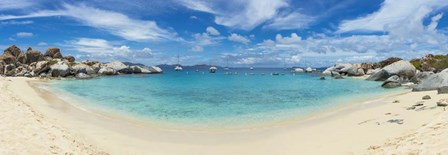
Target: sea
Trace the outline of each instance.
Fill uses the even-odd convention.
[[[352,104],[356,104],[363,100],[372,99],[392,93],[402,91],[402,89],[383,89],[380,82],[368,81],[356,78],[333,79],[327,76],[325,80],[320,80],[321,75],[317,73],[304,73],[292,74],[289,69],[277,68],[256,68],[252,71],[248,68],[231,68],[227,71],[220,67],[216,73],[210,73],[204,68],[199,69],[191,68],[180,71],[175,71],[169,68],[164,68],[164,74],[138,74],[111,76],[103,76],[88,80],[77,80],[73,79],[53,81],[44,86],[52,91],[56,91],[63,94],[64,98],[79,107],[98,110],[128,117],[170,128],[241,128],[266,124],[273,124],[307,116]]]

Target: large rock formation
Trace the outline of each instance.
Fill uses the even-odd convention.
[[[62,59],[63,57],[61,53],[59,48],[48,48],[45,54],[44,55],[45,57],[56,58]]]
[[[28,51],[27,49],[26,56],[26,64],[30,64],[34,62],[42,61],[43,59],[43,57],[40,51],[29,49]]]
[[[394,75],[398,75],[401,78],[407,80],[411,78],[416,74],[416,70],[414,66],[410,63],[406,61],[402,60],[395,62],[385,67],[380,71],[374,74],[370,75],[367,79],[368,80],[377,81],[381,81],[385,80]]]
[[[103,75],[115,75],[117,74],[116,70],[112,69],[114,68],[103,66],[105,67],[101,67],[101,68],[98,72],[98,74]]]
[[[448,69],[445,69],[439,73],[430,75],[430,76],[422,80],[417,86],[413,88],[413,91],[423,91],[436,90],[444,86],[448,86]]]
[[[67,56],[63,58],[59,48],[50,48],[42,55],[40,51],[33,50],[30,46],[24,54],[17,46],[14,45],[4,50],[3,54],[0,57],[0,75],[11,76],[41,77],[62,77],[73,76],[80,79],[86,79],[94,77],[98,74],[103,75],[130,74],[139,74],[162,73],[162,70],[158,67],[136,66],[130,66],[118,61],[116,61],[106,64],[102,64],[97,61],[89,61],[77,62],[73,56]]]
[[[16,45],[13,45],[4,50],[4,54],[3,52],[4,55],[7,54],[11,55],[16,58],[20,55],[21,51]]]
[[[50,68],[49,74],[53,77],[64,77],[68,75],[69,75],[70,71],[69,65],[65,62],[64,61],[60,61],[55,64],[51,65]]]
[[[75,62],[75,58],[74,57],[69,55],[69,56],[64,57],[64,59],[70,62]]]
[[[90,75],[95,74],[97,74],[97,72],[91,67],[85,64],[76,64],[70,67],[72,67],[72,73],[74,74],[81,73],[85,73]]]
[[[401,83],[402,81],[398,75],[394,75],[390,77],[387,80],[386,79],[382,85],[382,87],[387,88],[393,88],[401,86]]]
[[[418,72],[415,76],[410,79],[410,81],[417,84],[419,83],[424,79],[425,79],[430,76],[434,74],[433,72]]]

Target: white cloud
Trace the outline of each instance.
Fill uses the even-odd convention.
[[[300,29],[306,28],[307,27],[313,22],[316,20],[315,18],[310,16],[304,15],[298,12],[291,12],[293,13],[286,14],[282,16],[279,16],[275,18],[266,25],[263,27],[266,28],[280,30]]]
[[[429,13],[433,11],[444,7],[448,5],[448,1],[444,0],[385,0],[379,10],[367,16],[352,20],[344,21],[339,27],[338,32],[361,31],[387,31],[392,27],[396,27],[404,25],[404,23],[408,24],[409,18],[421,17],[422,18],[429,14]]]
[[[69,41],[64,45],[67,49],[76,51],[80,53],[79,57],[87,59],[98,59],[108,61],[118,60],[125,61],[131,61],[135,59],[145,59],[152,58],[154,54],[150,48],[144,48],[140,50],[133,49],[126,45],[117,45],[114,43],[103,39],[85,38],[77,38],[79,39]]]
[[[12,20],[10,21],[4,21],[0,22],[1,25],[22,25],[33,24],[34,22],[29,20],[21,21]]]
[[[193,34],[193,36],[194,40],[189,43],[192,44],[192,48],[189,50],[196,52],[200,52],[204,51],[204,47],[209,46],[218,45],[220,40],[225,39],[221,36],[218,36],[221,34],[215,28],[208,26],[210,27],[207,27],[204,33],[199,33]]]
[[[228,36],[228,40],[241,43],[244,44],[248,45],[246,44],[250,43],[250,41],[247,37],[239,35],[240,34],[233,33],[232,34]]]
[[[32,37],[35,35],[33,33],[29,32],[19,32],[15,35],[18,37],[23,37],[21,38],[28,37]]]
[[[278,43],[283,44],[289,44],[300,43],[301,39],[301,37],[300,37],[295,33],[291,33],[290,37],[282,37],[282,35],[278,34],[276,36],[276,38],[275,38]]]
[[[31,14],[15,16],[16,15],[1,15],[0,20],[22,19],[27,18],[49,17],[54,16],[64,16],[72,18],[76,20],[85,25],[100,29],[108,32],[114,35],[119,36],[128,40],[135,41],[145,41],[149,40],[153,41],[166,40],[179,40],[176,33],[170,31],[159,27],[155,21],[134,19],[130,18],[123,14],[111,11],[103,10],[83,5],[74,5],[64,4],[63,9],[54,11],[45,10],[32,13]]]
[[[191,50],[195,52],[200,52],[204,51],[204,48],[201,46],[197,46],[197,45],[193,47],[192,48]]]
[[[40,42],[36,45],[41,46],[47,46],[49,44],[45,42]]]
[[[34,5],[35,5],[36,1],[32,0],[1,0],[0,3],[0,10],[5,10],[18,9],[22,9],[30,7]]]
[[[210,26],[209,25],[206,29],[206,32],[211,35],[220,35],[220,32],[214,28]]]
[[[279,9],[290,6],[285,0],[252,0],[242,1],[234,0],[220,1],[216,1],[212,3],[208,1],[200,0],[182,0],[181,4],[190,9],[210,13],[215,15],[215,23],[229,27],[241,29],[246,30],[250,30],[267,21],[275,17],[278,13]]]

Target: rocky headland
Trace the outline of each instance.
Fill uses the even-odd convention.
[[[321,73],[326,76],[331,76],[336,79],[340,79],[344,76],[367,76],[366,80],[377,81],[383,81],[382,87],[387,88],[394,88],[402,86],[406,86],[412,88],[413,91],[423,91],[438,90],[440,94],[446,92],[448,89],[448,56],[444,55],[435,55],[429,54],[422,58],[417,58],[410,61],[402,60],[401,58],[393,57],[387,59],[379,62],[370,62],[354,64],[337,64],[326,69],[326,70]]]
[[[63,56],[61,50],[58,48],[48,48],[46,52],[42,54],[39,50],[34,50],[30,47],[25,51],[23,51],[15,45],[12,45],[4,50],[3,54],[0,57],[0,75],[18,77],[30,77],[53,78],[65,78],[74,77],[78,79],[89,79],[97,76],[101,76],[125,74],[156,74],[164,72],[159,67],[153,66],[131,65],[127,65],[123,62],[115,61],[107,63],[102,63],[98,61],[90,61],[86,60],[79,62],[72,56]]]

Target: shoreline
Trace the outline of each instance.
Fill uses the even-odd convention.
[[[115,119],[132,123],[151,128],[161,130],[176,131],[199,132],[197,133],[206,132],[216,133],[225,132],[235,132],[275,128],[288,126],[292,124],[296,124],[320,118],[324,116],[336,114],[342,111],[350,111],[358,109],[359,104],[366,104],[366,102],[370,102],[382,100],[392,97],[405,94],[410,92],[406,89],[397,90],[366,95],[348,99],[342,99],[346,97],[338,97],[333,105],[326,105],[319,109],[315,109],[304,114],[296,115],[297,112],[289,111],[287,113],[294,113],[294,116],[287,116],[266,121],[252,122],[249,124],[244,124],[242,121],[227,127],[221,126],[210,126],[204,127],[204,125],[196,126],[189,125],[188,122],[168,122],[160,120],[145,118],[112,109],[104,109],[107,108],[97,105],[81,105],[80,102],[92,102],[87,99],[71,94],[63,90],[51,88],[51,81],[45,80],[46,81],[39,80],[37,81],[28,81],[29,85],[35,90],[39,92],[40,96],[47,100],[57,100],[62,104],[66,104],[90,114],[98,115],[100,117]],[[366,76],[361,77],[347,77],[356,80],[364,80]]]
[[[28,92],[19,97],[25,102],[29,104],[38,111],[79,135],[94,145],[113,154],[138,154],[150,152],[157,154],[196,154],[200,153],[215,154],[233,154],[237,153],[254,154],[345,154],[353,153],[358,154],[367,154],[369,147],[380,145],[386,141],[416,130],[431,121],[431,116],[437,116],[444,112],[439,108],[418,111],[406,110],[406,107],[413,105],[416,101],[421,99],[422,94],[429,94],[434,98],[427,102],[434,102],[441,98],[448,98],[448,95],[437,95],[435,91],[425,92],[406,92],[371,101],[367,101],[355,106],[346,107],[340,110],[323,114],[316,118],[312,118],[291,124],[266,128],[261,128],[230,132],[211,132],[171,131],[163,129],[149,128],[143,125],[116,119],[103,117],[80,110],[56,100],[47,100],[38,94],[39,90],[33,88],[27,79],[4,78],[12,81],[12,92]],[[396,118],[405,120],[403,124],[387,122]],[[22,84],[27,83],[28,87],[13,87]],[[391,103],[395,100],[400,100],[400,103]]]

